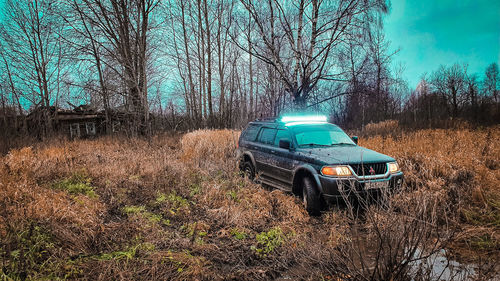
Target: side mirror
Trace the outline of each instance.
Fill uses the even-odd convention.
[[[352,136],[352,139],[357,146],[358,143],[358,136]]]
[[[279,142],[279,146],[280,148],[289,149],[291,148],[291,144],[289,140],[287,139],[280,139]]]

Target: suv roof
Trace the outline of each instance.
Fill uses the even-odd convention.
[[[262,118],[259,118],[255,120],[250,122],[251,123],[277,123],[278,121],[278,117],[266,117]]]
[[[310,116],[304,115],[306,116],[294,116],[272,117],[267,117],[259,118],[251,122],[248,123],[251,124],[270,124],[268,123],[277,124],[282,124],[286,126],[287,124],[294,123],[302,123],[306,124],[311,123],[311,124],[318,123],[328,123],[327,118],[326,116],[316,115],[308,115]]]

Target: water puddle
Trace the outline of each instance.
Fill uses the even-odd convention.
[[[431,255],[425,259],[415,261],[410,264],[415,277],[425,272],[425,275],[431,277],[431,280],[441,281],[464,280],[474,280],[477,274],[477,265],[471,264],[463,264],[454,260],[448,259],[446,250],[443,249]],[[416,257],[425,256],[418,249],[415,254]]]

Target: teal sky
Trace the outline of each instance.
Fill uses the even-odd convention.
[[[487,66],[494,62],[500,63],[500,1],[494,0],[393,0],[391,4],[391,12],[385,19],[386,38],[391,42],[391,48],[395,49],[400,48],[400,52],[394,57],[393,64],[401,63],[405,66],[404,77],[408,80],[410,88],[415,88],[424,73],[429,74],[437,69],[441,64],[448,65],[455,63],[468,63],[468,73],[478,73],[481,78]]]
[[[500,63],[500,0],[392,0],[390,13],[385,18],[386,37],[391,43],[391,49],[401,49],[393,58],[393,63],[395,67],[401,63],[405,68],[403,78],[407,79],[411,88],[415,88],[423,74],[429,74],[436,70],[441,64],[448,65],[455,63],[467,63],[469,73],[476,73],[482,76],[487,66],[494,62]],[[5,0],[0,0],[0,9],[4,4]]]

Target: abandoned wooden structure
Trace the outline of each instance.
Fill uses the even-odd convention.
[[[99,111],[87,105],[82,105],[69,109],[64,109],[53,106],[47,109],[41,107],[31,111],[27,116],[28,132],[35,134],[41,134],[47,125],[46,116],[48,114],[50,119],[51,131],[56,134],[64,135],[70,138],[91,138],[99,135],[103,135],[109,133],[117,133],[125,130],[130,121],[130,114],[123,112],[119,109],[112,110],[108,112],[108,120],[106,123],[106,113],[102,110]]]

